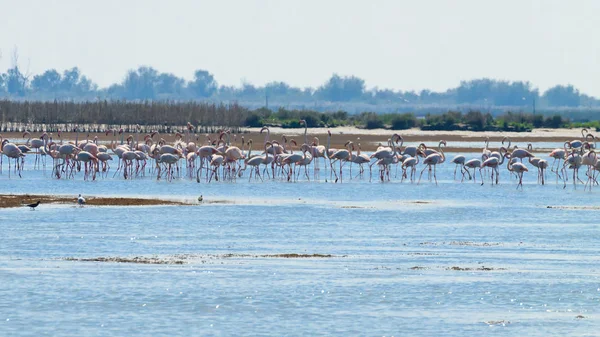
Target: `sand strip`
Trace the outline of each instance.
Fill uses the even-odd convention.
[[[99,206],[143,206],[166,205],[182,206],[185,205],[196,205],[190,202],[168,200],[127,197],[86,197],[86,205]],[[60,196],[50,195],[36,195],[32,194],[18,195],[0,194],[0,208],[20,207],[40,201],[40,205],[47,204],[68,204],[77,205],[77,197]]]

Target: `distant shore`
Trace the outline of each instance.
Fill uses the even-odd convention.
[[[384,144],[395,132],[404,138],[404,145],[424,143],[435,147],[440,140],[446,140],[448,144],[446,150],[452,152],[466,152],[483,148],[486,137],[490,138],[490,147],[496,148],[504,137],[509,137],[512,143],[524,148],[528,143],[543,142],[556,142],[558,147],[566,141],[582,138],[581,129],[534,129],[530,132],[516,132],[488,131],[484,132],[464,131],[424,131],[416,128],[407,130],[363,129],[352,127],[337,127],[333,128],[310,128],[307,132],[308,141],[313,142],[314,137],[318,137],[320,145],[327,145],[327,130],[332,132],[331,148],[342,148],[347,141],[352,141],[357,146],[359,142],[363,151],[374,151],[379,143]],[[241,148],[241,136],[246,141],[253,139],[253,151],[261,151],[267,132],[260,133],[260,128],[242,128],[243,133],[230,135],[231,144]],[[270,131],[270,140],[276,140],[281,142],[284,134],[289,141],[293,139],[298,143],[297,150],[304,141],[304,128],[290,129],[286,128],[272,127]],[[24,144],[26,140],[20,132],[2,133],[2,137],[18,144]],[[110,133],[107,137],[104,133],[90,133],[89,138],[92,142],[96,136],[100,143],[108,144],[115,139]],[[198,144],[205,144],[207,139],[207,133],[189,135]],[[75,132],[61,132],[62,142],[75,140],[76,136]],[[176,138],[174,133],[157,135],[170,143],[174,142]],[[473,142],[473,147],[453,147],[452,142]],[[80,132],[79,141],[85,141],[87,133]],[[218,139],[218,134],[208,134],[212,141]],[[52,135],[55,142],[61,142],[56,133]],[[35,133],[31,132],[32,139],[40,136],[39,132]],[[143,142],[144,134],[139,134],[139,141]],[[117,142],[120,143],[120,139],[117,135]],[[126,133],[125,138],[130,135]],[[132,135],[136,138],[136,133]]]

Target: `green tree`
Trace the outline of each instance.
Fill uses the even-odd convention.
[[[549,106],[553,106],[576,107],[580,105],[581,96],[578,90],[571,85],[564,86],[560,85],[551,88],[546,91],[543,96],[547,101]]]
[[[51,69],[44,72],[43,74],[34,76],[31,82],[31,87],[34,92],[55,92],[59,90],[61,86],[62,79],[60,74],[55,69]]]
[[[27,78],[24,74],[20,71],[18,66],[8,69],[6,75],[5,79],[7,92],[12,95],[19,96],[24,96],[26,92]]]
[[[365,88],[364,80],[354,76],[346,77],[341,77],[335,73],[325,84],[318,89],[316,94],[323,99],[331,101],[348,101],[359,98],[363,95]]]
[[[214,76],[205,70],[196,70],[194,74],[194,80],[188,83],[188,87],[194,95],[195,97],[202,98],[210,97],[216,92],[218,85],[214,78]]]

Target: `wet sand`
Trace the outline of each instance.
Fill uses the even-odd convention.
[[[405,144],[425,143],[433,147],[437,147],[437,143],[442,139],[448,142],[447,152],[469,152],[482,149],[486,137],[490,137],[490,147],[498,147],[498,143],[505,137],[509,137],[513,144],[518,143],[523,146],[530,142],[553,142],[562,143],[568,140],[581,139],[581,129],[535,129],[531,132],[484,132],[462,131],[424,131],[419,129],[401,130],[396,131],[380,129],[369,130],[352,127],[339,127],[328,129],[332,132],[331,148],[342,148],[347,141],[353,141],[356,145],[360,143],[363,151],[374,151],[380,143],[385,144],[394,133],[401,135],[404,139]],[[260,133],[260,128],[245,128],[241,134],[231,135],[231,144],[240,147],[242,135],[245,141],[252,139],[254,144],[253,149],[257,151],[262,151],[262,146],[267,132]],[[281,142],[284,134],[290,142],[293,138],[298,143],[297,150],[304,141],[304,129],[286,129],[272,127],[270,131],[270,140],[276,140]],[[326,145],[327,139],[327,128],[310,128],[307,134],[308,139],[311,143],[314,137],[318,137],[320,145]],[[107,136],[103,133],[90,133],[89,138],[92,142],[96,136],[99,143],[109,145],[112,140],[120,144],[120,138],[117,134],[117,139],[111,135]],[[190,139],[198,144],[205,144],[208,136],[212,140],[218,139],[218,134],[193,134]],[[22,133],[13,132],[1,134],[5,137],[18,144],[24,144],[27,140],[22,138]],[[63,141],[72,141],[76,139],[76,133],[64,131],[61,135]],[[158,135],[155,139],[163,138],[170,144],[176,140],[175,133]],[[453,147],[451,142],[474,142],[473,148],[459,147]],[[81,132],[78,137],[79,141],[86,141],[87,133]],[[31,133],[32,139],[39,137],[41,133]],[[61,142],[55,133],[52,138],[56,142]],[[139,139],[142,143],[145,134],[139,134]],[[127,138],[130,134],[125,134],[123,138]],[[135,140],[137,134],[132,134]]]
[[[33,204],[40,200],[40,206],[46,204],[68,204],[77,205],[77,197],[73,197],[49,195],[32,195],[28,194],[22,195],[14,195],[0,194],[0,208],[22,207],[28,204]],[[134,198],[108,197],[86,197],[86,206],[143,206],[166,205],[194,205],[193,203],[189,202],[158,199]]]

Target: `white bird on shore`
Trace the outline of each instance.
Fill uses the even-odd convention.
[[[79,196],[77,200],[77,203],[80,205],[84,205],[86,202],[85,198],[82,197],[80,193]]]

